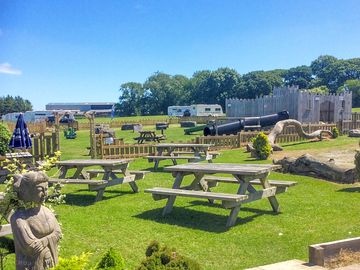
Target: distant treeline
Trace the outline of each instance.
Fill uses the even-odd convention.
[[[13,97],[9,95],[1,97],[0,98],[0,116],[8,113],[15,112],[20,112],[31,111],[32,109],[32,105],[30,101],[28,100],[23,99],[22,97],[18,96]]]
[[[123,116],[134,115],[150,115],[167,114],[167,107],[173,105],[208,104],[220,104],[224,107],[226,98],[254,98],[258,96],[271,94],[273,87],[298,85],[300,89],[308,89],[314,92],[323,93],[334,93],[343,91],[347,89],[353,91],[353,107],[360,107],[360,58],[356,58],[344,60],[328,55],[318,57],[309,67],[305,65],[287,69],[279,69],[267,71],[254,71],[241,75],[236,70],[229,68],[220,68],[214,71],[204,70],[195,72],[191,78],[181,75],[173,75],[157,72],[149,77],[144,83],[134,82],[128,82],[121,85],[119,101],[116,106],[116,114]]]

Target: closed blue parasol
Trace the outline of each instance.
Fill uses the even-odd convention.
[[[9,144],[9,147],[13,149],[27,149],[32,147],[32,144],[28,129],[23,117],[23,113],[18,116],[18,119],[13,133]]]

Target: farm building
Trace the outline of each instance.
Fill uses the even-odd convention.
[[[116,104],[113,102],[84,102],[80,103],[50,103],[46,105],[46,110],[62,110],[75,111],[84,112],[92,110],[93,112],[94,110],[97,115],[109,116],[111,115],[112,107]]]
[[[292,87],[286,87],[274,88],[273,94],[268,96],[258,97],[254,99],[226,99],[226,113],[227,117],[248,117],[272,114],[285,110],[287,110],[291,119],[295,119],[301,122],[306,123],[331,122],[337,122],[341,120],[351,120],[352,102],[352,92],[346,92],[339,94],[334,94],[324,95],[311,93],[305,90],[299,90],[297,86]]]

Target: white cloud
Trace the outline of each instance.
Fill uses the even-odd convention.
[[[1,64],[0,65],[0,73],[8,74],[13,75],[21,75],[22,73],[22,71],[18,69],[14,68],[8,63],[3,63]]]

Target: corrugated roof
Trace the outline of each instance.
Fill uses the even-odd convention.
[[[60,103],[49,103],[45,105],[113,105],[116,103],[114,102],[77,102],[79,103],[75,102],[64,102]]]

